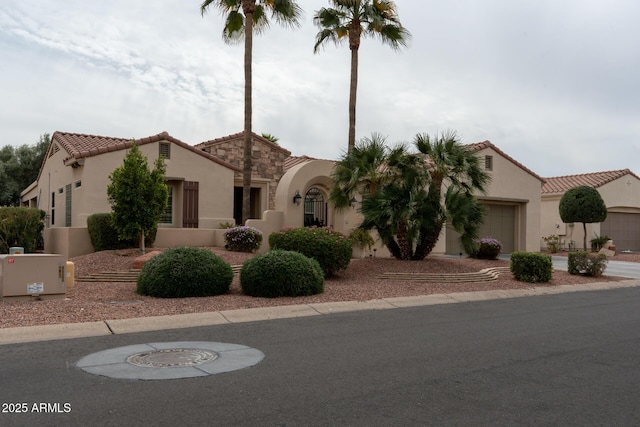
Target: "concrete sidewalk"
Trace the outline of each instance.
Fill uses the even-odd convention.
[[[640,286],[640,279],[611,282],[601,282],[586,284],[532,287],[528,289],[498,290],[390,298],[365,301],[350,301],[295,305],[198,313],[164,316],[112,320],[84,323],[74,323],[20,327],[0,329],[0,345],[18,343],[88,337],[203,326],[322,315],[349,311],[376,310],[500,299],[555,294],[582,291],[593,291]]]

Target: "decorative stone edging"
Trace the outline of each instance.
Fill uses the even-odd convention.
[[[375,277],[381,279],[403,281],[409,281],[429,283],[454,283],[473,282],[494,281],[501,274],[510,272],[510,267],[493,267],[483,269],[477,272],[467,273],[456,273],[452,274],[442,273],[383,273]]]
[[[84,276],[79,276],[75,278],[75,282],[136,282],[141,270],[139,269],[130,269],[132,270],[120,271],[110,271],[92,274]],[[232,265],[231,267],[234,275],[239,273],[243,265]]]

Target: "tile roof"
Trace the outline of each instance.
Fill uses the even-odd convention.
[[[238,139],[243,138],[244,134],[244,131],[238,133],[206,141],[195,145],[194,147],[201,150],[207,147]],[[272,148],[283,152],[287,155],[291,155],[291,152],[287,150],[279,145],[253,132],[252,133],[253,139],[259,141]]]
[[[627,175],[633,176],[640,181],[640,178],[629,169],[623,169],[621,170],[607,171],[574,175],[546,178],[546,181],[542,188],[542,194],[560,194],[576,186],[584,185],[596,188]]]
[[[78,134],[55,131],[51,139],[52,143],[57,143],[69,153],[68,157],[64,159],[65,164],[71,164],[80,159],[93,156],[104,153],[127,149],[132,146],[134,139],[128,138],[118,138],[94,135]],[[159,134],[139,139],[135,139],[137,146],[160,141],[166,141],[171,142],[221,165],[236,171],[240,171],[240,169],[221,159],[185,143],[171,136],[166,131]]]
[[[480,151],[484,149],[490,148],[492,149],[511,162],[528,173],[535,177],[543,183],[547,180],[541,177],[537,174],[498,148],[493,144],[489,140],[481,142],[466,145],[472,150],[475,151]]]
[[[299,164],[314,160],[322,160],[320,159],[311,157],[304,155],[302,156],[289,156],[289,157],[285,159],[284,164],[283,166],[285,171],[286,171]]]

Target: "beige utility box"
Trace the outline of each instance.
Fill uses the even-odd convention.
[[[0,293],[3,300],[12,299],[59,299],[64,298],[66,294],[65,275],[66,261],[62,255],[48,254],[19,254],[15,255],[0,255]]]

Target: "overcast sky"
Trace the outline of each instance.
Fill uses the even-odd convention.
[[[356,134],[358,139],[378,131],[392,143],[410,141],[417,134],[456,130],[465,144],[487,140],[543,177],[629,168],[640,175],[640,3],[636,0],[396,0],[400,19],[413,36],[409,46],[398,53],[375,39],[363,39],[359,53],[360,60]],[[41,134],[61,131],[138,139],[165,131],[190,145],[243,130],[243,45],[225,45],[221,36],[223,20],[215,8],[202,18],[199,0],[1,0],[0,5],[0,145],[36,144]],[[299,0],[305,14],[299,30],[282,29],[274,22],[269,30],[253,39],[253,131],[278,136],[281,145],[296,154],[337,160],[347,147],[350,54],[347,45],[330,45],[314,56],[314,11],[329,5],[327,0]]]

